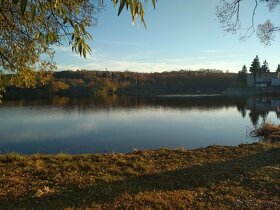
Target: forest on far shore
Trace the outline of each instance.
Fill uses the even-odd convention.
[[[36,86],[30,88],[26,88],[23,86],[15,86],[12,82],[6,82],[6,97],[13,97],[34,95],[39,96],[45,96],[53,94],[73,96],[108,95],[148,95],[171,94],[198,94],[221,93],[230,87],[239,86],[244,86],[245,81],[240,79],[236,73],[224,72],[220,70],[206,69],[197,71],[185,70],[157,73],[140,73],[125,71],[126,72],[100,71],[89,71],[83,70],[54,72],[49,76],[49,80],[43,84],[38,81]],[[9,75],[6,75],[6,80],[8,81]],[[36,80],[36,74],[33,79]],[[20,80],[23,82],[24,78]]]

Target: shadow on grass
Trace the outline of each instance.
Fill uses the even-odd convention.
[[[108,203],[113,202],[115,198],[125,192],[133,195],[140,192],[151,191],[166,190],[170,191],[175,190],[182,190],[186,189],[191,190],[200,187],[208,187],[222,181],[228,180],[233,181],[240,181],[242,178],[246,180],[241,183],[245,185],[247,184],[246,178],[257,169],[267,166],[272,166],[276,164],[280,164],[280,149],[271,149],[271,150],[244,157],[222,162],[184,168],[178,170],[159,173],[139,176],[127,178],[123,180],[110,182],[109,183],[101,182],[86,188],[82,188],[73,187],[62,193],[38,198],[24,198],[21,200],[0,200],[0,206],[5,209],[17,209],[21,208],[32,209],[60,209],[68,207],[79,207],[86,205]],[[276,190],[274,193],[279,195]]]

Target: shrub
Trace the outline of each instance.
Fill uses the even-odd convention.
[[[55,81],[51,83],[51,91],[55,93],[59,93],[59,92],[68,90],[69,89],[69,85],[67,83],[60,81]]]
[[[257,138],[263,141],[270,142],[276,142],[280,140],[280,125],[275,125],[271,123],[264,123],[250,132],[250,136],[256,138]]]

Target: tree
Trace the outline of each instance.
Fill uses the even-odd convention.
[[[0,74],[4,71],[12,72],[16,75],[22,72],[28,72],[52,70],[56,67],[53,58],[55,52],[51,47],[57,45],[70,45],[74,51],[85,57],[92,51],[87,42],[93,38],[87,31],[88,28],[97,24],[97,15],[104,7],[104,0],[7,0],[0,0]],[[225,31],[235,32],[241,28],[240,14],[240,6],[243,0],[221,0],[217,8],[217,15]],[[145,13],[143,3],[151,2],[154,8],[158,0],[110,0],[114,5],[118,5],[118,15],[121,14],[124,8],[130,11],[133,24],[138,16],[145,27],[147,26],[144,19]],[[280,27],[275,25],[268,20],[264,23],[258,25],[257,34],[263,43],[268,44],[274,39],[275,32],[280,31]],[[252,18],[251,25],[248,29],[243,38],[250,36],[255,32],[255,28],[254,19],[257,7],[261,4],[266,4],[269,10],[271,11],[280,5],[280,0],[251,0],[256,3],[252,11]],[[41,72],[40,75],[45,75]]]
[[[278,73],[280,73],[280,64],[278,64],[276,71]]]
[[[247,74],[247,69],[246,65],[243,65],[241,72],[241,73],[246,74]]]
[[[255,74],[261,72],[261,70],[259,58],[257,54],[256,56],[252,62],[251,66],[249,71],[254,75],[257,75]]]
[[[104,0],[22,0],[0,0],[0,70],[7,72],[11,72],[15,74],[31,70],[31,72],[53,70],[56,66],[53,60],[54,52],[52,46],[68,45],[72,46],[72,50],[85,57],[92,51],[86,41],[93,39],[86,29],[97,24],[97,15],[104,7]],[[118,16],[122,11],[124,7],[131,10],[132,21],[134,22],[138,15],[145,27],[143,3],[149,0],[112,0],[113,5],[119,5]],[[157,0],[151,0],[154,8]]]
[[[71,0],[67,1],[59,0],[55,1],[47,0],[34,1],[22,0],[0,0],[0,6],[0,66],[5,72],[9,72],[18,75],[25,72],[29,74],[39,71],[46,71],[55,69],[55,64],[53,60],[54,52],[51,47],[55,45],[59,46],[66,43],[72,45],[72,49],[84,56],[91,50],[85,41],[92,38],[84,28],[97,24],[93,16],[95,13],[99,12],[103,5],[99,0],[92,1],[84,0]],[[30,76],[31,80],[35,77]]]
[[[239,71],[237,75],[237,79],[238,83],[242,86],[246,86],[247,78],[247,69],[246,65],[243,65],[242,70]]]
[[[51,91],[55,93],[58,93],[66,91],[71,87],[66,83],[62,81],[53,81],[50,86]]]
[[[263,65],[261,67],[261,72],[264,73],[270,72],[267,61],[265,60],[264,59]]]
[[[253,74],[254,81],[254,85],[256,82],[256,74],[260,72],[261,70],[260,63],[258,55],[257,54],[252,63],[249,71]]]
[[[244,40],[250,37],[253,33],[257,32],[257,36],[258,36],[261,42],[269,46],[274,39],[276,32],[280,32],[280,25],[275,25],[269,20],[263,23],[258,24],[257,29],[255,23],[255,16],[258,8],[261,4],[265,4],[269,11],[273,11],[277,7],[280,5],[280,0],[250,0],[254,2],[254,6],[251,10],[251,22],[245,33],[241,34],[240,38]],[[240,30],[244,28],[241,23],[240,16],[241,4],[246,1],[240,0],[221,0],[217,8],[217,16],[221,24],[223,29],[227,32],[235,33]]]

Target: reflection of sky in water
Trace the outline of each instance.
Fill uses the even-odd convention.
[[[0,107],[0,152],[9,152],[13,151],[26,153],[43,152],[48,152],[52,153],[61,152],[79,153],[102,152],[130,152],[133,148],[144,149],[156,149],[162,147],[176,148],[181,147],[191,148],[204,147],[212,144],[235,145],[252,141],[246,137],[246,130],[248,126],[253,127],[247,114],[244,119],[234,106],[227,108],[220,108],[209,111],[196,109],[181,109],[161,107],[124,108],[114,109],[100,110],[89,109],[81,110],[68,108],[66,109],[48,106],[34,107],[13,107]],[[271,113],[266,117],[272,121],[276,121],[276,117],[275,113]]]

